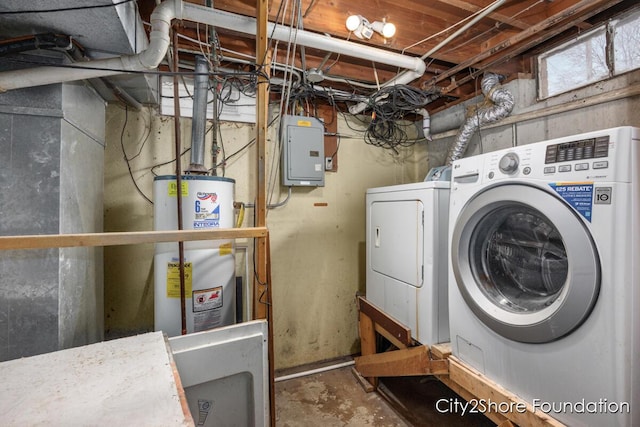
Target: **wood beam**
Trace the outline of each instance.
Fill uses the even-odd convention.
[[[257,227],[266,227],[266,212],[267,208],[266,193],[266,149],[268,126],[269,85],[271,56],[268,50],[268,0],[256,0],[256,64],[258,68],[256,103],[257,186],[255,209],[255,221]],[[269,335],[268,339],[270,426],[275,427],[276,423],[276,416],[274,374],[273,312],[271,304],[273,292],[272,285],[269,240],[268,236],[256,239],[255,254],[256,261],[253,288],[253,319],[267,319]]]
[[[268,106],[269,94],[268,85],[270,70],[269,65],[267,24],[268,0],[257,0],[256,39],[256,61],[259,71],[257,84],[256,115],[257,177],[257,190],[255,208],[255,224],[259,227],[266,227],[266,147],[268,127]],[[253,291],[253,319],[265,319],[267,315],[265,294],[269,285],[266,276],[266,239],[260,238],[256,240],[255,255],[256,260]]]
[[[159,231],[126,232],[90,233],[79,234],[45,235],[0,236],[0,250],[35,249],[70,247],[85,247],[108,246],[127,245],[151,243],[231,239],[242,238],[261,238],[267,236],[267,229],[263,227],[204,230],[181,230]]]
[[[415,376],[441,374],[447,374],[449,371],[448,360],[431,360],[429,356],[429,351],[427,346],[416,346],[382,353],[372,354],[361,356],[355,358],[355,367],[360,374],[365,377],[384,377]]]
[[[490,18],[500,23],[506,24],[515,28],[522,30],[529,28],[530,24],[520,20],[512,18],[503,14],[497,12],[493,12],[487,16]],[[460,0],[447,0],[446,3],[450,5],[469,12],[475,13],[483,9],[482,8],[466,1]]]
[[[495,403],[497,408],[506,407],[513,407],[512,411],[505,411],[498,413],[518,425],[536,427],[562,427],[564,425],[542,411],[535,411],[531,405],[512,393],[506,390],[477,371],[463,364],[457,358],[449,357],[450,365],[449,379],[469,392],[479,400],[490,401]],[[485,415],[494,412],[489,410]]]
[[[410,346],[413,342],[410,329],[403,325],[398,321],[382,311],[363,297],[358,297],[357,302],[359,311],[371,319],[373,323],[390,332],[388,333],[405,346]]]
[[[460,79],[454,84],[444,89],[444,93],[472,79],[491,66],[511,59],[532,47],[562,32],[587,18],[603,11],[622,1],[623,0],[583,0],[578,3],[564,10],[560,13],[542,21],[472,58],[463,62],[432,79],[429,83],[433,85],[450,78],[456,74],[468,68],[476,66],[481,63],[483,64],[478,71]],[[506,54],[501,54],[499,58],[482,63],[504,51],[510,52]]]
[[[359,312],[359,332],[361,343],[361,355],[366,356],[376,354],[376,340],[374,323],[371,318],[362,312]],[[378,384],[378,379],[375,377],[368,377],[367,380],[375,389]]]

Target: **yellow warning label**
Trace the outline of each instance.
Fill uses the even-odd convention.
[[[228,242],[230,243],[225,243],[220,245],[219,248],[219,252],[220,256],[229,255],[233,254],[232,253],[232,243]]]
[[[166,292],[167,298],[180,298],[180,270],[178,262],[169,262],[167,265],[167,275]],[[185,279],[185,297],[190,298],[192,291],[192,263],[188,262],[184,263]]]
[[[310,121],[302,120],[298,120],[297,123],[298,126],[305,127],[311,127],[312,123]]]
[[[168,184],[168,195],[172,197],[176,197],[177,195],[177,182],[175,181],[170,181]],[[188,196],[188,181],[181,181],[182,192],[182,196]]]

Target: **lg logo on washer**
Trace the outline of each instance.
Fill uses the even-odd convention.
[[[612,200],[612,187],[596,187],[595,190],[595,199],[594,204],[611,204]]]

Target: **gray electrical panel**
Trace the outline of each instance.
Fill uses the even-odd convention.
[[[324,186],[324,126],[322,122],[314,117],[298,116],[283,116],[283,130],[284,140],[282,156],[282,170],[283,186]]]

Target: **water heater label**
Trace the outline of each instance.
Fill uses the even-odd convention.
[[[180,271],[178,262],[167,262],[167,273],[166,294],[167,298],[180,298]],[[185,280],[185,296],[191,294],[192,290],[192,263],[188,262],[184,262]]]
[[[212,310],[223,307],[223,290],[222,285],[218,287],[212,288],[195,291],[193,293],[193,309],[194,313],[207,311]]]
[[[194,220],[193,225],[194,229],[212,228],[216,228],[220,227],[220,206],[218,202],[218,197],[217,193],[198,192],[194,205]]]
[[[194,331],[197,332],[214,328],[222,325],[223,289],[222,285],[218,287],[200,290],[193,292],[193,311]]]
[[[228,255],[232,255],[233,253],[233,247],[232,243],[228,242],[230,243],[224,243],[219,246],[219,252],[220,256]]]
[[[168,184],[168,195],[171,197],[177,197],[177,182],[175,181],[170,181]],[[188,190],[188,181],[181,181],[182,195],[184,197],[188,196],[189,191]]]
[[[562,183],[558,182],[549,184],[562,198],[587,220],[591,223],[592,216],[593,194],[593,182],[572,182]]]

